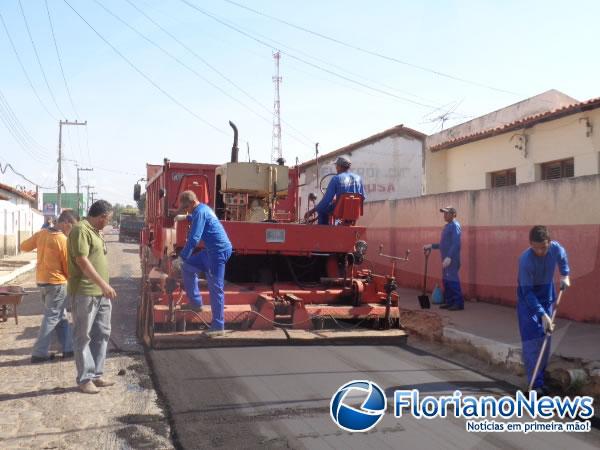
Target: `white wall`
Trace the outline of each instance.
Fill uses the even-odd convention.
[[[398,199],[417,196],[422,194],[423,164],[423,145],[421,141],[407,136],[389,136],[378,141],[353,150],[346,154],[352,161],[351,171],[361,176],[365,190],[368,202],[390,199]],[[300,187],[301,211],[306,211],[306,205],[308,194],[313,193],[317,195],[318,201],[323,197],[317,186],[316,174],[316,164],[304,168],[300,178]],[[334,161],[339,156],[319,158],[319,179],[329,173],[335,173]]]
[[[0,200],[0,257],[17,254],[21,242],[29,237],[41,228],[44,222],[44,217],[39,211],[31,209],[29,204],[24,204],[16,205],[10,201]]]

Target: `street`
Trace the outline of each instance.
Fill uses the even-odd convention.
[[[116,236],[107,236],[113,284],[119,296],[113,304],[112,331],[104,374],[117,383],[92,396],[80,393],[75,382],[75,364],[73,358],[65,359],[57,357],[52,361],[40,364],[30,364],[32,347],[38,335],[43,310],[39,292],[35,283],[35,271],[30,271],[13,282],[35,293],[25,296],[18,310],[18,326],[12,318],[0,325],[0,448],[21,449],[109,449],[152,448],[171,449],[169,424],[155,392],[142,347],[137,344],[135,337],[135,315],[139,276],[139,263],[134,246],[122,247],[115,243]],[[61,353],[61,349],[54,342],[50,351]]]
[[[374,2],[191,1],[16,1],[0,2],[2,61],[0,88],[0,449],[458,449],[600,449],[600,95],[596,75],[600,60],[583,47],[595,40],[600,1],[537,5],[531,2]]]
[[[501,395],[514,393],[515,387],[421,350],[418,343],[409,341],[407,347],[339,346],[254,347],[164,350],[149,351],[156,388],[166,401],[177,444],[186,449],[215,448],[269,448],[320,449],[409,448],[420,449],[443,448],[541,448],[572,449],[597,448],[600,444],[600,432],[594,428],[591,433],[466,433],[464,420],[455,418],[430,420],[409,418],[395,419],[391,413],[392,394],[395,389],[419,389],[423,395],[450,394],[458,388],[464,393]],[[363,434],[351,434],[336,427],[329,415],[329,403],[334,392],[342,385],[354,379],[372,380],[387,391],[388,413],[373,431]],[[118,303],[123,318],[128,322],[113,323],[113,329],[122,333],[118,341],[131,342],[134,323],[135,290],[138,285],[137,247],[133,244],[122,244],[110,241],[111,261],[118,262],[118,273],[112,272],[126,298],[121,297]]]
[[[516,388],[497,373],[490,379],[486,366],[467,362],[449,351],[437,352],[435,345],[411,338],[405,347],[344,345],[302,346],[261,346],[196,349],[151,350],[145,355],[135,336],[135,317],[140,275],[138,245],[118,243],[116,235],[106,235],[112,281],[119,298],[114,302],[107,374],[117,380],[117,385],[91,397],[78,393],[74,385],[74,365],[72,359],[31,366],[29,356],[39,325],[41,308],[38,295],[28,296],[20,309],[19,326],[8,322],[1,325],[0,374],[5,381],[0,390],[2,412],[0,443],[1,448],[170,448],[197,449],[212,448],[377,449],[410,447],[416,449],[447,448],[516,448],[573,449],[596,448],[600,445],[600,433],[597,429],[584,433],[467,433],[465,419],[416,419],[407,415],[397,419],[392,414],[393,391],[418,389],[422,395],[449,395],[459,388],[465,395],[513,395]],[[387,413],[374,429],[364,434],[343,431],[334,424],[329,413],[330,400],[337,389],[352,380],[370,380],[384,389],[388,400]],[[30,289],[34,288],[34,273],[30,272],[18,281]]]

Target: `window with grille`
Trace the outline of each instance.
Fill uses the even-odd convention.
[[[574,159],[572,158],[562,160],[545,163],[541,165],[542,180],[547,180],[563,178],[572,177],[574,176]]]
[[[491,187],[493,188],[516,185],[516,170],[517,169],[514,168],[505,170],[491,173]]]

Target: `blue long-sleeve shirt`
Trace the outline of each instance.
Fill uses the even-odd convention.
[[[442,231],[439,244],[433,244],[432,248],[441,250],[440,251],[442,261],[445,257],[451,258],[452,264],[460,266],[461,236],[461,227],[459,221],[453,220],[445,225]]]
[[[531,315],[536,315],[540,317],[548,310],[549,306],[554,303],[556,297],[556,293],[553,281],[555,269],[558,266],[559,271],[562,276],[567,276],[570,272],[567,255],[565,250],[557,241],[551,241],[547,254],[543,257],[536,256],[533,250],[530,248],[523,252],[519,259],[519,266],[517,295],[519,303],[523,302],[526,306]]]
[[[321,214],[330,213],[330,208],[334,197],[337,198],[342,194],[347,193],[356,193],[361,195],[365,199],[366,197],[360,176],[350,172],[341,172],[333,177],[328,186],[324,196],[316,207],[316,211]]]
[[[194,250],[201,241],[203,241],[208,252],[215,253],[227,250],[231,248],[231,243],[221,223],[212,209],[201,202],[188,217],[191,222],[190,228],[185,246],[179,255],[185,260],[189,258]]]

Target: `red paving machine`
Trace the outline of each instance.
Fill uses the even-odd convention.
[[[308,343],[344,340],[363,342],[370,339],[382,339],[396,343],[402,342],[406,335],[400,326],[394,275],[377,275],[360,267],[367,251],[366,228],[355,224],[362,213],[362,197],[348,193],[337,201],[331,227],[301,223],[299,207],[299,169],[281,164],[238,162],[237,129],[230,123],[234,131],[234,143],[230,162],[223,165],[176,163],[165,159],[163,166],[147,165],[145,224],[141,234],[142,287],[138,311],[138,335],[147,345],[155,347],[213,345],[215,341],[237,344],[263,342],[282,343],[299,342]],[[222,223],[233,245],[233,254],[227,264],[225,279],[225,329],[236,330],[218,338],[202,338],[202,331],[211,321],[210,307],[198,313],[179,309],[188,302],[180,275],[172,267],[173,259],[184,246],[189,226],[187,221],[175,221],[179,194],[186,190],[193,190],[200,201],[212,207]],[[209,297],[206,282],[200,279],[200,289],[207,305]],[[139,198],[142,186],[136,185],[133,196]]]

